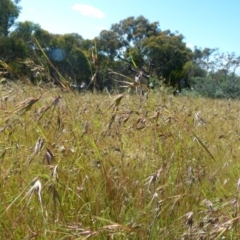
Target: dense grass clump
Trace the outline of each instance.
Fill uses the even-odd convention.
[[[75,95],[71,92],[62,91],[56,88],[48,89],[6,83],[0,87],[0,182],[0,231],[1,239],[158,239],[240,239],[239,220],[239,189],[240,185],[239,170],[240,165],[238,157],[240,153],[239,143],[240,123],[239,101],[205,99],[185,97],[174,97],[151,92],[148,99],[139,99],[136,95],[121,94],[112,96],[101,94],[84,93]]]

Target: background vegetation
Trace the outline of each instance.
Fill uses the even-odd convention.
[[[110,30],[104,30],[94,39],[84,39],[78,34],[74,33],[70,34],[58,35],[47,32],[37,24],[29,21],[21,22],[16,21],[20,12],[19,1],[3,0],[0,4],[0,46],[1,74],[8,79],[17,79],[22,78],[36,84],[40,82],[55,82],[60,73],[71,85],[80,86],[83,81],[91,88],[102,91],[106,86],[109,90],[119,87],[113,79],[120,79],[115,74],[114,78],[109,72],[117,72],[133,78],[136,71],[141,70],[149,77],[149,84],[156,86],[166,85],[180,91],[184,88],[192,89],[194,94],[211,97],[226,98],[239,96],[239,76],[235,73],[240,65],[240,57],[232,53],[221,53],[216,49],[200,49],[196,47],[193,50],[187,47],[182,34],[168,30],[161,30],[158,22],[150,22],[143,16],[126,18],[118,23],[112,24]],[[51,63],[45,59],[47,55]]]

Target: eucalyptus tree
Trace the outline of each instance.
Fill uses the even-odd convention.
[[[98,53],[101,55],[106,56],[111,60],[109,61],[114,61],[114,60],[118,54],[119,49],[121,49],[123,45],[124,44],[119,41],[117,33],[114,32],[110,30],[102,30],[98,38],[95,38],[95,40],[97,44],[98,49]]]
[[[20,11],[20,6],[19,8],[18,3],[21,1],[19,0],[13,0],[15,1],[7,0],[1,0],[0,3],[0,37],[7,37],[9,34],[10,29],[14,24],[16,20],[19,15]]]
[[[16,39],[9,37],[0,37],[0,60],[2,60],[4,62],[9,63],[15,59],[18,58],[23,58],[27,57],[28,53],[28,49],[26,44],[23,39]]]
[[[137,17],[129,17],[123,20],[118,23],[112,24],[110,30],[103,30],[100,34],[96,39],[97,45],[99,52],[99,56],[105,60],[102,67],[114,69],[115,71],[120,72],[126,75],[132,74],[130,66],[133,63],[133,65],[138,68],[134,70],[145,68],[146,70],[146,65],[149,66],[149,64],[143,61],[144,56],[142,55],[141,48],[141,42],[142,40],[151,36],[157,35],[160,31],[158,22],[154,22],[152,23],[147,19],[142,16]],[[120,59],[124,59],[126,61],[121,61]],[[109,61],[106,61],[108,57]]]
[[[138,48],[139,46],[140,48],[141,41],[146,38],[148,38],[152,36],[157,36],[160,31],[159,24],[160,23],[156,22],[150,23],[149,20],[142,16],[140,16],[136,18],[134,17],[129,17],[111,26],[111,31],[113,31],[116,35],[118,40],[121,44],[121,51],[126,51],[133,46]]]
[[[39,34],[42,30],[39,24],[34,23],[30,21],[27,21],[23,22],[18,22],[15,24],[15,28],[10,34],[10,38],[15,39],[13,40],[17,41],[20,39],[24,42],[27,48],[28,53],[28,57],[33,59],[37,56],[35,56],[36,51],[39,47],[37,46],[35,34],[38,33],[39,36]],[[41,45],[44,49],[44,47],[41,41]],[[24,58],[24,56],[19,56],[20,58]]]
[[[183,69],[185,64],[191,60],[192,54],[191,50],[186,46],[183,35],[179,34],[172,33],[168,30],[161,32],[156,36],[152,36],[148,38],[143,39],[141,45],[142,53],[145,59],[150,59],[155,65],[154,70],[157,76],[160,76],[164,78],[166,83],[168,83],[173,86],[178,85],[181,80],[185,78]]]
[[[20,54],[24,53],[25,55],[26,51],[25,45],[22,40],[14,41],[13,39],[9,39],[9,34],[10,30],[14,25],[16,20],[19,15],[20,11],[20,7],[18,6],[19,0],[12,1],[10,0],[1,0],[0,3],[0,60],[7,61],[5,62],[10,62],[12,59]]]
[[[147,19],[142,16],[136,17],[138,18],[133,17],[129,17],[123,20],[118,23],[112,24],[110,30],[103,30],[100,34],[98,38],[97,38],[100,49],[103,53],[109,56],[113,59],[118,55],[122,55],[126,53],[133,47],[139,47],[142,39],[157,35],[160,31],[159,27],[159,23],[157,22],[150,23]]]
[[[142,16],[136,17],[129,17],[117,23],[112,25],[110,30],[105,30],[100,33],[98,40],[103,54],[110,56],[112,60],[117,61],[116,56],[126,60],[123,64],[129,63],[136,67],[136,70],[141,70],[147,75],[152,75],[156,78],[162,79],[166,79],[165,83],[168,83],[173,86],[178,85],[179,81],[183,79],[187,80],[187,76],[186,71],[190,65],[188,63],[188,67],[184,67],[187,62],[191,61],[192,55],[192,51],[186,46],[183,35],[171,32],[170,30],[162,31],[161,30],[158,22],[151,22]]]

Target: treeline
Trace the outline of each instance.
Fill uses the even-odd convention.
[[[240,77],[235,73],[240,64],[240,58],[233,53],[221,53],[216,49],[200,49],[196,47],[193,50],[187,47],[182,34],[168,30],[161,30],[158,22],[151,22],[143,16],[135,17],[129,17],[111,26],[110,30],[103,30],[95,39],[84,39],[81,35],[74,33],[61,35],[49,33],[38,24],[31,22],[16,22],[20,13],[19,0],[1,0],[0,5],[0,76],[10,79],[24,79],[36,84],[40,82],[55,82],[61,76],[75,86],[79,86],[83,83],[93,89],[101,90],[106,87],[109,89],[118,88],[118,80],[125,80],[123,76],[133,79],[136,72],[142,71],[147,79],[150,87],[169,86],[174,90],[181,91],[184,87],[202,95],[214,97],[238,97],[240,93]]]

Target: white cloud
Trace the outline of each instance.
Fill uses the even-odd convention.
[[[79,12],[83,15],[85,16],[89,16],[95,18],[102,18],[102,19],[104,18],[104,14],[101,10],[94,7],[90,5],[82,4],[76,4],[71,7],[71,9],[72,9]]]

